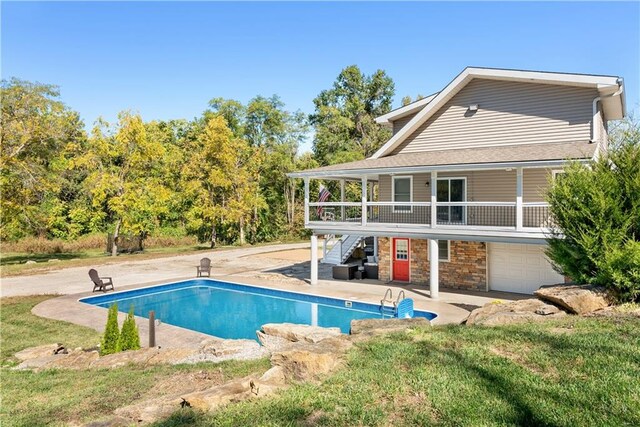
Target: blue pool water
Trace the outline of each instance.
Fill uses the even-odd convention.
[[[128,312],[132,305],[137,316],[147,317],[150,310],[154,310],[156,318],[165,323],[193,330],[221,338],[239,338],[256,339],[256,332],[265,323],[291,323],[315,325],[325,327],[339,327],[344,334],[349,332],[351,319],[382,318],[379,305],[351,301],[352,307],[346,308],[344,300],[296,293],[218,281],[209,279],[197,279],[187,281],[85,298],[81,302],[107,308],[117,301],[119,311]],[[424,311],[415,311],[415,317],[435,318],[437,314]]]

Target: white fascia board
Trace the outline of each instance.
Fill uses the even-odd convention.
[[[469,74],[468,69],[465,69],[448,85],[440,92],[400,130],[394,135],[375,153],[370,157],[375,159],[383,156],[393,149],[409,135],[410,135],[429,117],[430,113],[441,107],[449,98],[454,90],[459,90],[462,83],[468,78]]]
[[[469,67],[464,70],[440,92],[400,130],[387,141],[371,158],[376,159],[384,156],[394,149],[405,139],[415,131],[452,97],[474,78],[483,78],[501,80],[577,86],[600,88],[618,86],[618,77],[555,73],[528,71],[477,68]]]
[[[501,69],[479,68],[471,67],[466,69],[475,77],[494,79],[507,80],[525,81],[549,84],[555,84],[575,86],[597,87],[606,86],[617,86],[618,77],[612,76],[604,76],[581,74],[560,73],[548,72],[511,70]]]
[[[567,160],[543,160],[539,161],[511,162],[470,164],[424,166],[394,167],[361,169],[355,170],[311,171],[307,172],[303,171],[290,173],[286,175],[291,178],[312,178],[325,179],[328,177],[348,177],[353,178],[359,176],[369,176],[382,174],[387,175],[425,173],[433,171],[447,172],[481,170],[495,170],[521,167],[528,168],[563,167],[567,162]],[[576,161],[587,162],[592,159],[576,159]]]
[[[437,93],[431,95],[421,99],[402,107],[396,109],[375,119],[375,122],[381,124],[390,124],[391,122],[418,111],[431,101],[437,94]]]
[[[311,229],[318,234],[343,234],[365,236],[390,237],[407,237],[419,239],[454,240],[529,244],[546,245],[548,239],[552,237],[549,232],[543,231],[488,230],[456,228],[458,229],[434,228],[419,225],[409,227],[401,226],[395,227],[391,224],[383,226],[363,226],[354,224],[334,225],[309,223],[305,228]]]

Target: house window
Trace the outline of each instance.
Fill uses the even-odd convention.
[[[466,202],[466,178],[437,178],[437,202],[451,203],[452,202]],[[439,224],[466,224],[466,210],[464,206],[437,206],[437,219]]]
[[[566,172],[563,170],[552,170],[552,176],[554,180],[558,178],[558,176],[563,174]]]
[[[443,261],[447,262],[450,261],[450,241],[448,240],[438,240],[438,257],[439,261]]]
[[[392,188],[392,196],[394,202],[412,202],[412,176],[405,177],[397,176],[393,177]],[[394,212],[411,212],[412,208],[410,205],[403,206],[394,205]]]

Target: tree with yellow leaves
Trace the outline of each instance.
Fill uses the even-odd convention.
[[[233,134],[223,115],[212,115],[207,118],[203,128],[188,144],[189,159],[185,162],[182,172],[184,195],[190,203],[186,213],[187,227],[202,239],[207,236],[212,248],[217,244],[217,228],[232,225],[237,227],[239,244],[245,243],[245,229],[255,208],[264,206],[264,202],[258,191],[258,172],[261,161],[261,152]]]
[[[88,173],[83,185],[90,196],[92,207],[96,214],[104,215],[108,221],[114,223],[114,244],[112,248],[112,256],[117,254],[117,243],[119,235],[124,232],[144,236],[156,226],[158,216],[166,213],[167,207],[173,192],[164,184],[165,168],[165,149],[161,142],[153,138],[149,138],[144,124],[140,116],[129,112],[121,112],[119,116],[118,124],[114,127],[100,120],[94,128],[83,153],[79,153],[74,159],[72,167],[84,169]]]

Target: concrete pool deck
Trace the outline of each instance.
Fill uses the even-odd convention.
[[[392,288],[394,299],[402,289],[406,296],[413,299],[416,309],[431,311],[439,314],[432,324],[460,323],[467,317],[470,310],[498,299],[508,301],[524,298],[528,296],[501,292],[461,291],[441,289],[439,300],[430,300],[428,287],[368,280],[339,281],[331,279],[331,266],[320,264],[318,285],[308,284],[309,270],[309,244],[301,243],[245,248],[222,251],[200,252],[196,254],[157,259],[136,261],[103,266],[98,270],[101,276],[113,276],[117,291],[121,291],[194,278],[195,268],[200,258],[207,256],[212,259],[212,278],[218,280],[378,304],[388,288]],[[2,279],[2,296],[60,293],[65,295],[42,302],[32,310],[36,315],[86,326],[102,332],[106,321],[106,309],[78,302],[80,298],[98,294],[90,292],[92,287],[87,275],[88,267],[57,270],[46,274]],[[167,324],[161,323],[156,327],[156,343],[164,347],[196,347],[211,336]],[[136,317],[143,345],[148,344],[148,319]],[[121,322],[125,315],[121,313]]]

